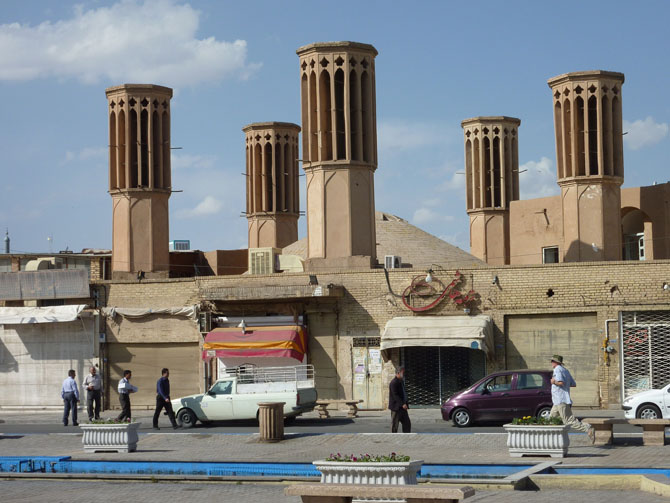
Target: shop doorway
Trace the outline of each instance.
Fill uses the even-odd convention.
[[[453,394],[465,388],[486,375],[486,360],[484,351],[462,347],[406,347],[400,349],[400,360],[405,369],[405,386],[410,407],[438,407]]]
[[[354,337],[352,350],[353,390],[353,398],[356,400],[364,400],[359,406],[360,409],[382,409],[382,361],[379,337]]]

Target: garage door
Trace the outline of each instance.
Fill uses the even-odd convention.
[[[131,383],[140,389],[131,398],[132,407],[155,407],[156,381],[161,377],[161,368],[168,367],[170,371],[171,398],[175,398],[199,392],[200,381],[199,376],[200,355],[197,343],[127,344],[112,343],[108,345],[109,379],[110,388],[109,393],[111,407],[119,408],[118,394],[116,388],[125,368],[132,371]]]
[[[526,316],[506,316],[507,337],[506,341],[507,369],[551,369],[550,359],[553,354],[563,355],[565,364],[577,383],[577,387],[571,390],[571,396],[575,406],[599,407],[598,363],[599,359],[600,337],[595,312],[585,314],[573,314]]]

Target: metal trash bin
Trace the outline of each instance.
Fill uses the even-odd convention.
[[[284,439],[284,422],[283,411],[285,402],[267,402],[263,403],[258,403],[259,409],[259,424],[260,442],[278,442]]]

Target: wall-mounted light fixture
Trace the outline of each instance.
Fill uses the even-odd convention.
[[[430,269],[427,271],[427,275],[425,279],[426,283],[431,283],[433,280],[432,273],[433,275],[433,271],[434,270]]]
[[[666,282],[664,282],[662,286],[662,288],[665,292],[666,291],[670,290],[670,284]]]
[[[247,326],[244,319],[243,318],[239,324],[238,323],[238,328],[241,328],[243,334],[246,333],[246,326]]]
[[[492,285],[496,285],[499,286],[499,277],[496,275],[494,275],[492,281]]]

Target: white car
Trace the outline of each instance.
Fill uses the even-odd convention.
[[[300,365],[302,366],[280,368],[276,367],[234,369],[220,379],[204,394],[197,394],[172,400],[172,404],[178,423],[186,428],[190,428],[198,421],[205,423],[212,421],[258,419],[259,402],[284,402],[284,417],[290,420],[305,412],[313,411],[317,397],[317,391],[314,385],[314,374],[312,365]]]
[[[631,419],[639,418],[644,419],[665,419],[670,418],[670,384],[661,389],[653,389],[638,393],[624,400],[622,407],[625,412],[625,419]]]

